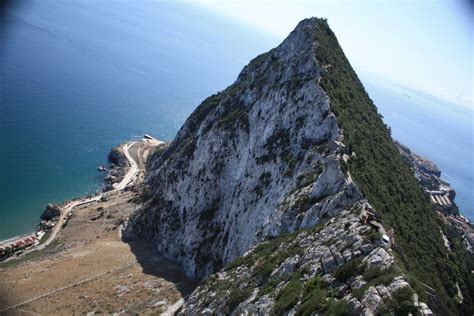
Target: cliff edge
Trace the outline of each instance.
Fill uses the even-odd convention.
[[[242,71],[233,85],[203,102],[186,122],[168,150],[154,162],[147,178],[149,203],[130,220],[129,230],[152,241],[160,252],[180,263],[188,274],[195,277],[203,277],[237,258],[259,241],[304,227],[312,227],[323,218],[333,216],[362,197],[356,186],[344,171],[340,161],[344,152],[343,137],[329,104],[330,100],[318,84],[326,65],[319,65],[314,54],[317,44],[314,40],[314,24],[311,19],[301,23],[281,45],[251,61]]]
[[[205,100],[186,121],[174,140],[165,151],[154,156],[147,178],[142,207],[131,216],[124,232],[124,238],[145,238],[164,256],[178,263],[189,276],[206,280],[190,297],[182,313],[210,312],[238,314],[248,312],[356,314],[399,313],[446,314],[473,313],[472,283],[473,257],[462,246],[462,237],[438,217],[394,144],[389,131],[344,54],[325,19],[310,18],[302,21],[279,46],[255,58],[245,67],[231,86]],[[450,250],[445,247],[446,238],[452,244]]]

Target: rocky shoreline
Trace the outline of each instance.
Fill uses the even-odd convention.
[[[17,237],[8,239],[4,241],[0,241],[0,262],[5,260],[13,256],[18,256],[27,251],[31,251],[36,246],[40,246],[45,235],[47,237],[58,223],[61,216],[65,210],[66,206],[81,199],[89,199],[100,193],[96,192],[97,193],[78,197],[65,201],[60,204],[48,204],[40,216],[40,221],[35,232]],[[122,180],[131,166],[123,151],[123,146],[127,143],[123,143],[111,149],[108,155],[109,165],[108,174],[104,180],[104,185],[101,191],[106,192],[114,189],[114,185]],[[73,214],[70,210],[61,226],[66,226],[68,218]],[[100,171],[105,171],[102,166],[97,169]]]
[[[123,143],[111,149],[108,155],[109,166],[108,170],[108,174],[104,180],[102,191],[106,192],[114,189],[114,184],[120,182],[124,177],[127,172],[130,165],[123,151],[123,146],[127,143]],[[64,206],[79,199],[92,197],[98,193],[74,198],[66,201],[58,205],[49,204],[40,216],[41,222],[38,229],[47,231],[54,227],[64,208]]]
[[[104,180],[105,184],[103,191],[109,191],[114,189],[114,184],[118,183],[122,180],[130,166],[130,164],[123,151],[123,146],[126,144],[124,143],[118,146],[111,149],[108,155],[109,166],[108,170],[108,174]]]

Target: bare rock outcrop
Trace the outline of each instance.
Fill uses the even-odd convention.
[[[327,222],[314,228],[258,245],[231,265],[215,274],[195,290],[180,313],[182,315],[210,314],[251,315],[285,314],[330,313],[338,311],[337,315],[376,315],[384,310],[395,311],[403,304],[403,309],[414,313],[423,312],[428,316],[431,312],[425,304],[419,302],[417,296],[401,272],[395,265],[392,251],[378,242],[371,241],[368,237],[373,228],[362,223],[357,214],[361,206],[358,202],[348,210],[344,210]],[[335,297],[327,300],[330,290]],[[374,249],[366,254],[364,248]]]
[[[59,217],[60,216],[62,211],[60,207],[56,205],[50,204],[48,204],[46,208],[41,215],[40,218],[43,221],[50,221],[55,219]]]
[[[130,166],[129,162],[124,153],[123,150],[124,143],[118,146],[111,149],[108,155],[108,159],[110,164],[108,173],[104,180],[105,184],[104,191],[108,191],[113,189],[114,187],[113,185],[121,181],[127,172],[127,171]]]

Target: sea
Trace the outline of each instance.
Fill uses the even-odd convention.
[[[172,140],[186,118],[205,97],[223,89],[234,81],[242,67],[251,59],[277,45],[281,39],[219,16],[195,4],[148,1],[90,1],[14,0],[0,11],[0,240],[34,231],[42,212],[48,203],[59,203],[74,197],[95,192],[101,188],[104,174],[97,171],[97,166],[106,164],[109,149],[129,139],[139,139],[146,133],[163,140]],[[456,200],[463,214],[473,219],[472,112],[371,75],[361,77],[369,93],[379,107],[395,138],[439,165],[446,180],[451,182],[458,194]]]

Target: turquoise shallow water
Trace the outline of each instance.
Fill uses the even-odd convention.
[[[137,138],[146,133],[167,140],[171,140],[185,119],[200,101],[231,83],[245,64],[254,57],[278,44],[280,40],[219,18],[195,6],[145,1],[84,1],[16,0],[19,4],[0,17],[0,149],[0,239],[32,231],[47,203],[55,203],[100,189],[102,175],[95,170],[97,166],[104,163],[110,148],[125,140]],[[472,134],[468,131],[473,118],[419,96],[406,98],[398,86],[368,77],[362,77],[370,94],[391,126],[395,137],[440,165],[447,180],[452,182],[458,193],[457,200],[462,210],[472,219]]]

